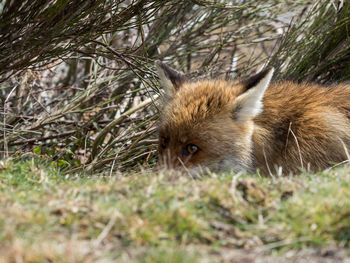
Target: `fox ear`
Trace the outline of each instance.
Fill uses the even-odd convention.
[[[161,83],[165,92],[165,96],[168,100],[173,98],[175,94],[186,80],[186,76],[182,73],[175,70],[158,60],[155,63]]]
[[[243,94],[239,95],[235,101],[235,105],[232,114],[233,118],[238,121],[245,121],[249,119],[253,118],[260,114],[263,108],[263,104],[262,101],[265,91],[269,85],[270,82],[273,75],[274,69],[272,68],[268,70],[265,70],[250,78],[242,82],[245,90]]]

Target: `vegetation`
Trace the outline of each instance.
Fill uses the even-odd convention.
[[[0,145],[2,160],[0,164],[0,262],[252,262],[258,257],[261,262],[345,262],[350,242],[350,169],[345,165],[317,174],[304,173],[294,177],[261,178],[257,175],[233,174],[212,174],[195,180],[187,175],[171,174],[152,170],[156,161],[156,121],[161,106],[156,98],[161,95],[153,61],[159,59],[195,77],[243,77],[267,65],[276,67],[275,79],[288,78],[298,81],[308,80],[329,83],[350,80],[349,39],[350,6],[348,1],[317,1],[257,0],[235,1],[127,0],[51,1],[30,0],[18,1],[2,0],[0,4],[0,89],[1,132]]]
[[[187,72],[192,71],[194,75],[214,76],[243,75],[266,62],[274,47],[281,39],[290,19],[286,22],[280,21],[284,14],[291,11],[299,12],[301,3],[276,0],[271,2],[250,0],[240,4],[199,1],[124,1],[45,1],[35,0],[18,2],[7,0],[0,5],[0,73],[1,77],[2,133],[0,144],[4,157],[35,153],[53,161],[61,168],[69,172],[80,171],[122,170],[138,169],[140,163],[153,166],[156,154],[156,121],[159,105],[153,103],[159,93],[159,85],[154,70],[154,59],[160,59]],[[232,60],[237,61],[240,67],[232,67]]]
[[[270,0],[250,0],[235,4],[225,1],[153,1],[149,0],[59,1],[26,0],[21,2],[5,0],[0,2],[0,88],[2,135],[0,142],[3,157],[35,153],[51,160],[67,172],[82,171],[121,170],[138,169],[140,163],[152,166],[156,155],[156,122],[159,104],[155,103],[159,92],[159,85],[154,70],[154,59],[160,59],[194,76],[238,77],[247,75],[262,66],[271,65],[278,69],[275,78],[291,78],[295,80],[308,80],[330,82],[350,79],[348,34],[350,11],[348,5],[341,1],[337,6],[333,1],[320,1],[314,4],[304,1]]]

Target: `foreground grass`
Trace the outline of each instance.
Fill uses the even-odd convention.
[[[162,173],[156,174],[151,171],[133,175],[93,176],[63,175],[36,160],[18,162],[4,161],[0,167],[0,262],[186,262],[252,262],[259,257],[260,262],[295,262],[300,258],[309,257],[317,261],[329,257],[332,263],[336,257],[339,263],[348,256],[346,251],[350,244],[350,167],[344,167],[318,174],[305,174],[293,177],[275,178],[262,178],[256,175],[235,175],[229,174],[213,175],[195,180],[186,176],[179,176]]]

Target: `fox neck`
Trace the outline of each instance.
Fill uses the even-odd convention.
[[[239,156],[239,158],[231,157],[234,159],[225,159],[223,163],[227,164],[228,167],[230,162],[231,166],[231,170],[235,172],[246,171],[244,172],[253,173],[256,167],[254,157],[254,140],[255,126],[253,121],[248,121],[243,129],[242,126],[242,134],[245,134],[245,137],[235,142],[235,152],[228,154],[228,156]]]
[[[269,148],[272,146],[270,145],[272,142],[270,137],[272,132],[256,124],[254,126],[254,130],[251,138],[252,146],[252,150],[251,154],[252,158],[252,163],[251,170],[255,172],[258,168],[262,173],[267,175],[273,173],[273,172],[275,168],[271,162],[271,156],[269,156]]]

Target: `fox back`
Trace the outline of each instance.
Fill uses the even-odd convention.
[[[161,62],[157,62],[158,72],[165,91],[163,111],[160,118],[159,131],[159,163],[167,168],[196,170],[205,167],[215,171],[225,170],[254,172],[257,168],[264,174],[274,173],[280,168],[284,174],[296,173],[303,169],[313,171],[321,170],[349,159],[348,149],[350,145],[350,85],[323,86],[307,83],[298,84],[287,81],[270,83],[273,73],[272,69],[261,72],[245,80],[239,81],[214,79],[197,81],[190,81],[182,74],[170,68]]]

